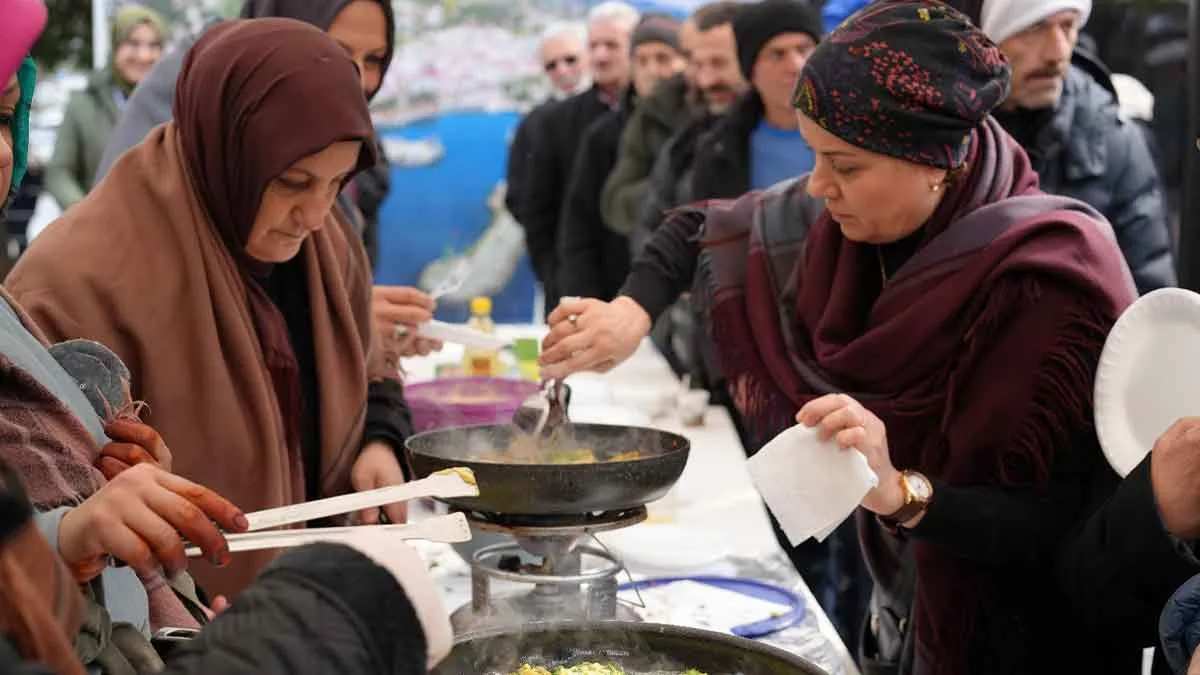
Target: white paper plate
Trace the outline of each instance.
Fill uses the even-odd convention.
[[[729,553],[726,541],[719,534],[704,528],[675,524],[644,523],[636,526],[596,535],[635,575],[679,575],[726,572],[725,563]]]
[[[1105,456],[1123,478],[1144,459],[1158,437],[1180,418],[1200,415],[1200,295],[1183,289],[1167,288],[1154,291],[1138,299],[1119,318],[1104,345],[1097,373],[1095,389],[1095,419],[1099,440]]]
[[[493,334],[480,331],[461,324],[454,324],[433,320],[419,326],[417,332],[419,336],[476,349],[489,350],[499,350],[511,345],[512,340]]]

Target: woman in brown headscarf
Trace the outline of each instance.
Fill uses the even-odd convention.
[[[84,336],[110,346],[133,371],[134,396],[152,405],[144,420],[159,430],[173,451],[175,473],[214,489],[248,511],[296,503],[311,498],[403,482],[403,472],[386,432],[364,436],[368,389],[394,381],[395,369],[371,355],[370,280],[366,255],[347,225],[330,211],[345,181],[375,161],[371,122],[354,65],[343,49],[314,27],[291,20],[265,19],[222,24],[201,38],[186,57],[175,97],[173,122],[158,128],[119,160],[94,192],[41,236],[8,278],[9,287],[53,341]],[[243,553],[225,570],[201,564],[192,569],[210,593],[232,594],[242,590],[270,556]]]

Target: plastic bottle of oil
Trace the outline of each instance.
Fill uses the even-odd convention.
[[[491,377],[499,374],[501,364],[498,352],[471,348],[465,348],[463,366],[466,376],[482,376]],[[476,330],[488,333],[495,333],[495,327],[491,317],[492,305],[491,299],[487,297],[476,297],[470,302],[471,317],[467,325]]]

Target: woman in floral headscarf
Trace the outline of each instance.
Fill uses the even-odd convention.
[[[930,0],[879,0],[855,15],[821,42],[801,73],[796,95],[801,131],[818,156],[811,174],[739,199],[688,207],[668,216],[614,302],[566,301],[554,312],[543,358],[547,376],[608,367],[630,355],[654,318],[693,282],[735,401],[758,441],[768,440],[796,420],[865,455],[881,482],[861,502],[860,536],[877,591],[863,647],[866,672],[944,674],[1089,672],[1070,645],[1078,632],[1055,564],[1059,544],[1085,511],[1085,485],[1105,471],[1091,424],[1093,377],[1106,333],[1135,293],[1107,221],[1083,203],[1043,194],[1025,153],[988,115],[1006,97],[1011,73],[999,50],[961,14]]]

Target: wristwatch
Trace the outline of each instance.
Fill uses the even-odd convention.
[[[915,471],[903,471],[900,475],[900,483],[905,495],[905,502],[903,506],[893,513],[885,516],[880,516],[880,521],[890,529],[894,529],[924,512],[930,504],[933,494],[933,486],[929,479],[922,474]]]

